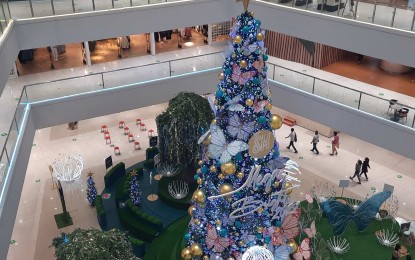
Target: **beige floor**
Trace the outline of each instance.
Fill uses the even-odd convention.
[[[105,171],[103,164],[105,157],[112,155],[115,163],[123,161],[129,166],[144,159],[144,149],[148,146],[147,132],[140,132],[135,124],[135,118],[141,118],[149,129],[155,129],[154,117],[166,108],[164,104],[78,122],[79,128],[73,131],[67,129],[67,125],[61,125],[37,131],[28,168],[12,238],[16,243],[10,246],[8,259],[37,259],[42,260],[53,259],[53,249],[48,247],[53,237],[58,236],[61,231],[70,231],[77,227],[85,228],[98,226],[93,209],[88,205],[84,191],[80,190],[67,193],[66,198],[69,211],[74,219],[74,225],[61,230],[57,229],[52,216],[61,211],[57,192],[50,189],[51,184],[49,171],[47,166],[52,163],[59,153],[72,154],[81,154],[84,160],[85,172],[93,170],[98,191],[102,190]],[[295,154],[285,148],[288,142],[284,138],[289,131],[289,126],[284,126],[275,133],[280,145],[281,153],[300,163],[302,175],[298,176],[301,181],[301,187],[290,195],[297,200],[302,199],[313,184],[323,185],[327,183],[332,187],[336,187],[340,179],[346,179],[352,172],[356,161],[367,156],[371,158],[371,169],[369,173],[370,182],[363,182],[361,186],[353,182],[345,192],[347,196],[360,199],[372,194],[374,190],[382,190],[385,182],[395,186],[394,194],[398,197],[400,210],[399,215],[407,219],[415,219],[415,205],[411,198],[415,196],[415,192],[412,188],[414,181],[412,175],[415,161],[403,157],[344,134],[340,134],[341,142],[341,148],[338,156],[329,156],[329,138],[322,137],[319,145],[320,155],[315,155],[309,151],[312,132],[296,126],[299,141],[296,145],[300,154]],[[144,148],[136,152],[117,126],[119,120],[125,121]],[[122,156],[114,156],[112,148],[105,144],[102,135],[99,131],[102,124],[108,125],[114,143],[120,147]],[[335,188],[338,195],[342,192],[339,188]]]

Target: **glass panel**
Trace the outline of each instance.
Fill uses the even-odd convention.
[[[147,5],[148,4],[148,0],[132,0],[132,5],[135,6]]]
[[[311,93],[313,92],[313,88],[314,78],[310,76],[303,74],[302,73],[299,79],[299,88],[309,93]]]
[[[396,28],[407,30],[411,30],[411,25],[414,14],[414,11],[410,9],[406,9],[406,5],[404,6],[400,5],[396,10],[396,15],[394,21],[393,27]]]
[[[388,100],[384,100],[379,98],[362,93],[362,97],[360,105],[360,110],[364,111],[371,114],[376,115],[389,120],[393,118],[393,110],[389,110],[389,102]]]
[[[24,115],[24,114],[26,110],[27,106],[27,104],[20,102],[19,103],[16,109],[16,113],[15,116],[17,124],[20,130]]]
[[[66,96],[96,90],[103,89],[102,77],[100,73],[95,75],[90,75],[82,77],[74,78],[52,82],[48,82],[34,85],[27,86],[26,89],[29,101],[32,102],[44,100]]]
[[[2,2],[0,2],[0,35],[5,30],[6,26],[6,19],[3,7]]]
[[[351,90],[353,89],[344,88],[343,97],[343,101],[341,102],[345,105],[358,109],[359,105],[360,92],[359,91]]]
[[[148,4],[154,4],[158,3],[167,2],[167,0],[148,0]],[[168,1],[171,2],[171,1],[172,0]]]
[[[170,76],[169,63],[165,62],[163,63],[157,64],[140,67],[110,72],[104,74],[104,80],[105,88],[110,88],[130,84],[137,83],[150,80],[165,78]]]
[[[94,0],[95,2],[96,11],[97,10],[103,10],[110,9],[112,8],[112,4],[111,0]]]
[[[353,15],[356,15],[356,20],[363,21],[363,22],[372,23],[373,12],[375,7],[375,1],[370,0],[366,0],[357,2],[358,1],[354,0],[354,2],[355,6],[353,8],[354,12],[349,11],[350,7],[348,6],[347,5],[345,9],[348,14],[343,17],[351,17],[353,20]],[[356,3],[357,5],[357,11],[356,8]],[[353,13],[356,12],[356,14]]]
[[[9,4],[11,15],[13,18],[14,19],[24,18],[28,18],[32,17],[29,0],[26,0],[22,1],[9,1]]]
[[[42,1],[32,0],[33,11],[34,13],[34,17],[38,17],[51,16],[53,15],[52,8],[51,0],[44,0]]]
[[[9,158],[10,161],[12,157],[18,136],[18,132],[16,124],[13,121],[11,129],[7,136],[6,147],[5,145]]]
[[[53,1],[55,12],[56,15],[63,14],[69,14],[73,13],[73,9],[72,0],[63,0],[57,1],[59,0],[53,0]],[[88,1],[90,0],[86,0]]]
[[[321,80],[316,78],[314,88],[314,94],[323,97],[328,98],[329,94],[329,91],[330,83]]]
[[[213,55],[206,55],[178,60],[174,60],[170,62],[171,64],[171,69],[172,75],[179,75],[192,72],[204,70],[212,68],[218,67],[218,64],[222,64],[223,60],[224,59],[220,56],[222,55],[215,54],[211,54]]]
[[[270,63],[267,63],[266,65],[268,68],[267,75],[268,79],[273,80],[274,80],[274,75],[275,65]]]
[[[94,10],[93,7],[93,0],[74,0],[75,10],[76,13],[92,11]]]
[[[129,4],[131,4],[130,0],[114,0],[115,9],[116,8],[130,7],[131,5]]]
[[[284,68],[277,66],[275,66],[274,75],[274,80],[282,83],[287,84],[287,80],[286,76],[287,70]]]
[[[376,24],[385,26],[390,27],[391,25],[393,13],[393,8],[385,5],[379,5],[378,3],[376,10],[374,22]]]
[[[3,154],[1,158],[0,159],[0,196],[1,196],[3,189],[4,189],[6,176],[7,170],[9,164],[6,156],[3,150]],[[0,197],[1,201],[0,199],[0,210],[3,206],[4,200],[5,199]],[[0,211],[1,213],[1,209]]]
[[[327,98],[338,103],[343,103],[344,94],[344,90],[345,88],[336,84],[331,83],[327,82],[328,89],[328,93]]]

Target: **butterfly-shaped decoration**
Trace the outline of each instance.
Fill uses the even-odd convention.
[[[235,251],[233,254],[234,258],[237,260],[242,260],[242,255],[239,251]]]
[[[311,257],[311,251],[309,243],[310,243],[310,238],[305,238],[301,243],[297,250],[297,251],[293,256],[295,260],[304,260],[302,259],[309,260]]]
[[[255,235],[252,235],[247,232],[249,231],[246,231],[242,234],[241,239],[242,240],[243,240],[245,244],[249,244],[251,242],[255,241],[256,237]]]
[[[307,202],[311,204],[312,202],[313,204],[313,200],[314,201],[312,196],[308,193],[306,193],[305,197]]]
[[[288,157],[279,156],[279,157],[273,159],[269,161],[267,167],[272,170],[277,169],[284,169],[286,165],[286,162],[290,160]]]
[[[241,99],[241,95],[238,95],[233,98],[234,99],[229,100],[226,104],[228,105],[228,109],[231,111],[237,111],[241,112],[245,110],[244,106],[238,103]]]
[[[214,102],[212,98],[213,97],[208,96],[210,97],[207,97],[209,103],[213,113],[214,113],[215,117],[217,113],[217,112]]]
[[[292,248],[287,245],[279,245],[281,246],[276,246],[273,251],[270,251],[273,253],[274,257],[275,260],[284,260],[289,259],[289,256],[292,252]]]
[[[215,227],[210,224],[207,224],[207,229],[206,244],[209,248],[213,248],[214,252],[220,253],[222,252],[234,242],[229,238],[223,237],[218,236],[217,232],[215,228]]]
[[[230,161],[232,157],[238,153],[246,150],[250,147],[248,144],[244,142],[239,140],[233,141],[231,143],[227,143],[225,136],[222,130],[216,125],[212,124],[210,129],[211,137],[211,142],[208,147],[208,150],[214,159],[220,158],[220,163],[226,163]]]
[[[302,209],[298,208],[296,210],[287,214],[283,221],[281,226],[279,230],[279,232],[274,232],[272,239],[272,243],[275,245],[279,245],[284,243],[288,240],[296,237],[300,234],[299,219],[301,214],[301,210]]]
[[[203,134],[198,140],[198,144],[200,145],[210,134],[210,130],[207,130],[209,131],[205,131],[207,132]]]
[[[275,227],[273,226],[265,228],[263,230],[263,237],[271,237],[273,234],[275,230]]]
[[[234,64],[232,70],[232,81],[241,85],[245,85],[255,74],[255,72],[253,71],[248,71],[243,73],[242,74],[241,69],[238,65]]]
[[[237,137],[238,139],[246,141],[249,136],[249,134],[253,132],[255,127],[255,123],[254,121],[248,122],[242,122],[238,115],[235,112],[231,118],[230,116],[229,125],[227,126],[227,130],[230,135],[234,137]]]
[[[255,100],[253,106],[254,112],[257,113],[261,112],[268,103],[270,101],[266,100],[262,100],[262,101]]]
[[[262,73],[264,65],[264,61],[262,59],[258,61],[256,61],[253,63],[253,67],[256,68],[259,73]]]
[[[305,228],[304,231],[310,239],[311,238],[312,238],[316,236],[316,230],[315,221],[313,221],[310,226],[309,228]]]
[[[354,220],[356,224],[358,231],[364,231],[368,226],[370,222],[376,215],[378,213],[381,206],[391,195],[391,191],[384,191],[374,195],[361,204],[358,209],[354,211],[351,207],[340,202],[335,200],[328,200],[322,203],[322,209],[326,214],[328,218],[329,222],[333,227],[333,231],[334,235],[339,236],[343,234],[350,222]]]

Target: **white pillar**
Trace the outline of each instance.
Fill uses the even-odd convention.
[[[151,34],[150,32],[150,47],[151,55],[154,55],[152,56],[156,55],[155,39],[153,31]]]
[[[87,66],[91,66],[91,57],[90,52],[89,45],[88,41],[85,41],[84,44],[84,49],[86,58],[86,62]]]
[[[212,44],[212,25],[210,24],[208,24],[208,45],[211,46]]]

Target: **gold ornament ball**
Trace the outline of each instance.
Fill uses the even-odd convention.
[[[199,160],[198,163],[199,167],[200,166],[203,164],[203,160]]]
[[[217,171],[215,166],[213,164],[210,168],[210,171],[214,173]]]
[[[239,66],[243,69],[245,69],[246,68],[248,64],[245,60],[241,60],[239,64]]]
[[[226,163],[221,165],[221,169],[222,173],[226,175],[230,175],[234,174],[236,170],[235,165],[231,162]]]
[[[292,254],[296,253],[298,249],[298,246],[294,239],[290,239],[288,243],[288,246],[292,247],[293,251],[292,250]]]
[[[219,190],[220,194],[226,194],[232,191],[233,191],[233,189],[232,185],[228,184],[229,183],[225,183],[221,185]]]
[[[191,245],[190,250],[191,250],[191,254],[192,256],[198,258],[196,257],[201,257],[203,254],[202,246],[200,244],[196,243],[195,243]]]
[[[225,75],[223,72],[219,73],[218,78],[218,79],[222,81],[225,77]]]
[[[214,124],[216,124],[217,123],[216,119],[213,119],[211,123]]]
[[[202,178],[198,178],[197,180],[197,184],[200,185],[204,182],[203,181]]]
[[[181,255],[182,259],[187,260],[191,260],[192,258],[192,256],[191,251],[189,247],[187,247],[183,249],[181,253]]]
[[[218,220],[215,221],[215,223],[218,227],[219,226],[222,224],[222,221],[218,219]]]
[[[201,168],[197,169],[196,173],[197,171],[197,174],[199,174],[201,173],[201,169],[199,169]]]
[[[253,101],[252,99],[247,99],[245,102],[246,105],[248,106],[252,106],[254,102]]]
[[[191,205],[188,209],[188,214],[191,216],[193,216],[193,214],[196,209],[197,208],[193,205]]]
[[[243,179],[244,175],[244,173],[240,172],[238,172],[236,176],[237,176],[238,179]]]
[[[209,260],[209,257],[206,255],[204,255],[203,258],[203,260]]]
[[[218,105],[218,100],[216,99],[215,98],[214,103],[215,106]]]
[[[273,184],[274,188],[276,188],[281,184],[277,181],[275,181]]]
[[[270,111],[272,108],[272,104],[269,102],[268,102],[265,107],[266,109]]]
[[[226,260],[236,260],[232,257],[230,257]]]
[[[282,124],[282,119],[279,115],[273,114],[271,115],[270,124],[271,128],[274,130],[281,128]]]
[[[281,231],[280,227],[275,227],[274,232],[275,233],[280,233]]]
[[[238,246],[241,247],[245,244],[244,243],[241,239],[239,242],[238,240]]]
[[[258,227],[258,230],[257,228],[258,233],[263,233],[263,227]]]
[[[258,33],[257,36],[257,40],[259,41],[263,41],[265,37],[262,33]]]
[[[236,58],[236,54],[232,54],[232,58]]]
[[[194,192],[193,196],[193,200],[197,202],[198,203],[204,203],[205,201],[205,195],[203,191],[199,189],[198,189]]]
[[[201,222],[197,219],[194,219],[194,223],[195,225],[199,225],[200,223]]]
[[[293,192],[293,187],[292,189],[293,185],[289,182],[286,182],[285,187],[286,191],[284,192],[288,195],[291,194],[292,190]]]
[[[241,36],[239,35],[237,35],[234,39],[234,43],[238,44],[242,43],[242,39],[243,40]]]
[[[229,196],[226,198],[228,200],[226,201],[230,203],[232,200],[232,198],[233,197]]]
[[[264,209],[262,207],[257,210],[258,213],[262,213]]]
[[[225,176],[224,175],[224,174],[220,173],[218,176],[218,178],[222,180],[222,178],[223,180]]]
[[[211,135],[210,134],[206,137],[205,138],[202,142],[204,145],[209,145],[211,142]]]

